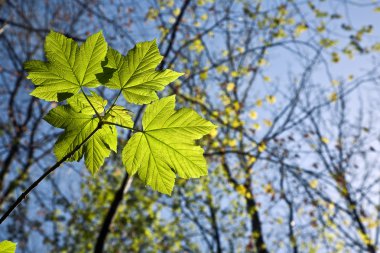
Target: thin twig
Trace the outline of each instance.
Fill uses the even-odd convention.
[[[165,52],[163,55],[163,60],[160,64],[158,68],[158,69],[162,70],[165,66],[165,60],[166,58],[169,54],[172,49],[176,37],[177,31],[177,30],[181,22],[181,21],[186,9],[188,6],[190,2],[190,0],[185,0],[180,10],[180,12],[175,22],[172,27],[171,36],[170,38],[168,47],[167,47]]]
[[[78,144],[74,149],[57,162],[51,167],[42,175],[27,188],[17,199],[3,215],[0,219],[0,223],[1,225],[13,211],[27,196],[34,188],[38,186],[41,181],[42,181],[50,174],[69,158],[83,146],[97,131],[101,128],[102,124],[98,124],[98,126],[84,139],[82,143]]]

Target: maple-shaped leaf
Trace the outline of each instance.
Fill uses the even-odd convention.
[[[85,140],[89,139],[67,160],[72,161],[78,161],[84,156],[86,168],[93,174],[103,165],[105,158],[109,156],[111,151],[117,151],[117,134],[115,126],[103,124],[100,129],[97,129],[100,121],[98,117],[94,117],[95,112],[92,107],[97,110],[104,111],[104,108],[100,109],[96,104],[102,104],[106,105],[106,101],[101,98],[94,95],[87,95],[88,100],[87,99],[83,100],[83,94],[78,94],[68,100],[68,105],[59,106],[49,111],[49,112],[44,118],[48,123],[54,126],[66,130],[59,137],[54,147],[54,152],[58,161],[63,158]],[[94,107],[88,101],[97,101]],[[89,110],[89,106],[93,110],[91,114]]]
[[[13,242],[5,240],[0,242],[0,253],[15,253],[17,244]]]
[[[123,150],[122,158],[127,170],[130,175],[137,173],[141,180],[155,190],[170,195],[174,186],[176,174],[180,177],[186,179],[197,178],[208,174],[206,161],[203,155],[203,149],[199,146],[195,145],[195,141],[208,133],[215,128],[215,125],[204,119],[193,110],[186,108],[175,111],[175,95],[166,98],[163,98],[148,105],[142,118],[143,131],[134,134]]]
[[[48,62],[34,60],[28,61],[24,64],[24,68],[29,74],[27,78],[31,80],[36,86],[30,95],[49,101],[61,101],[77,93],[83,87],[97,87],[99,84],[96,75],[104,71],[101,64],[105,57],[107,52],[107,44],[101,32],[92,35],[80,46],[73,40],[53,31],[51,31],[46,38],[45,47],[45,51]]]
[[[161,62],[163,57],[160,54],[155,40],[146,42],[137,43],[135,47],[125,56],[122,55],[117,51],[111,48],[107,51],[106,64],[104,65],[105,73],[98,78],[103,81],[106,86],[112,89],[120,89],[123,95],[128,102],[138,104],[147,104],[158,99],[156,92],[164,89],[166,85],[167,85],[175,80],[183,74],[168,69],[161,71],[156,71],[157,66]]]

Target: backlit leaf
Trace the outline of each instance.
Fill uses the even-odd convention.
[[[27,78],[31,80],[37,86],[30,95],[49,101],[61,101],[77,93],[83,87],[96,87],[100,84],[97,80],[96,75],[104,71],[101,64],[106,55],[107,49],[107,45],[101,32],[91,35],[79,48],[75,41],[61,34],[51,31],[46,38],[45,49],[46,55],[48,62],[38,61],[34,60],[26,62],[24,66],[29,75]]]
[[[98,126],[99,122],[98,118],[94,116],[95,112],[90,113],[86,111],[87,112],[81,112],[89,107],[82,107],[86,103],[79,99],[72,99],[68,105],[59,106],[51,110],[44,118],[48,123],[54,126],[66,130],[59,137],[54,147],[54,152],[58,160],[60,160],[68,154],[73,151],[75,147],[82,143]],[[103,165],[104,159],[110,155],[111,150],[117,152],[117,134],[115,126],[107,125],[102,125],[102,127],[98,130],[85,142],[86,143],[67,160],[72,161],[78,161],[84,156],[87,169],[93,174]],[[101,99],[88,95],[90,101],[99,100]]]
[[[0,252],[3,253],[15,253],[16,249],[16,245],[17,245],[16,243],[9,241],[5,240],[1,242],[0,243]]]
[[[129,174],[137,174],[144,183],[150,186],[155,190],[170,195],[174,186],[176,174],[180,177],[185,179],[196,178],[207,175],[207,166],[205,158],[203,156],[203,149],[199,146],[195,145],[194,141],[211,132],[216,127],[210,122],[205,120],[194,111],[185,107],[175,112],[175,96],[171,96],[154,102],[147,107],[142,120],[143,131],[134,134],[125,147],[123,151],[123,162]]]
[[[105,66],[105,72],[111,72],[112,76],[108,81],[105,77],[104,81],[106,86],[112,89],[120,89],[123,95],[128,102],[138,104],[146,104],[158,99],[156,92],[164,89],[166,85],[174,81],[183,74],[170,70],[157,71],[155,70],[163,58],[160,54],[155,40],[151,41],[139,43],[124,56],[115,50],[110,48],[107,54],[107,63]]]

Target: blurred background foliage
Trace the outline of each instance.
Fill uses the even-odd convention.
[[[55,161],[52,148],[58,133],[41,119],[52,106],[28,95],[33,86],[25,77],[22,62],[31,59],[43,59],[44,38],[51,29],[82,42],[89,34],[102,30],[108,43],[125,54],[137,42],[157,38],[161,52],[165,57],[160,67],[173,69],[186,74],[165,90],[164,94],[177,94],[177,107],[191,107],[216,124],[219,128],[201,141],[209,164],[209,177],[186,181],[178,179],[172,197],[161,195],[144,186],[139,180],[127,176],[118,155],[114,155],[95,177],[90,176],[81,163],[69,163],[59,169],[31,194],[8,220],[0,226],[0,238],[18,242],[18,252],[103,252],[99,245],[104,245],[104,252],[331,252],[378,252],[380,245],[380,168],[378,163],[380,146],[379,109],[379,69],[380,33],[377,23],[380,13],[380,2],[368,0],[273,0],[151,0],[143,1],[121,0],[0,0],[0,7],[0,199],[1,214],[21,192]],[[131,107],[138,125],[141,119],[142,109]],[[118,137],[125,144],[130,134],[126,131]]]

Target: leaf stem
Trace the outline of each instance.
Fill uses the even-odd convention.
[[[97,111],[93,105],[90,101],[83,89],[81,86],[81,90],[85,97],[88,102],[92,108],[99,119],[101,122],[101,117],[99,113]]]
[[[114,100],[112,104],[105,114],[106,115],[110,112],[115,105],[122,92],[122,89],[120,89],[119,93],[117,95]]]
[[[60,165],[73,155],[102,127],[102,123],[100,122],[96,128],[79,144],[70,152],[66,155],[60,160],[58,161],[51,167],[42,175],[27,188],[17,199],[2,216],[0,219],[0,224],[2,224],[7,218],[22,201],[26,199],[27,195],[36,187],[38,186],[40,182],[44,180],[47,176],[57,169]]]
[[[141,130],[129,127],[119,124],[112,122],[106,121],[102,121],[103,124],[113,125],[124,128],[134,131],[138,132],[142,132]]]

